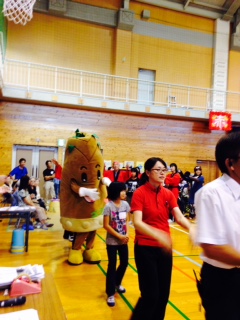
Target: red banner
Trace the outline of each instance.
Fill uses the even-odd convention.
[[[232,117],[231,113],[223,112],[216,112],[212,111],[210,112],[209,121],[209,129],[212,130],[216,130],[231,131],[232,127]]]

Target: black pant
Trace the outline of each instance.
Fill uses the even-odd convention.
[[[206,263],[204,263],[201,270],[201,293],[202,303],[205,310],[205,316],[207,320],[240,320],[240,268],[228,269],[224,269],[215,267]]]
[[[106,280],[106,292],[108,296],[111,296],[115,294],[115,288],[121,284],[124,275],[127,267],[128,265],[128,245],[124,244],[122,245],[107,245],[108,265]],[[118,267],[116,270],[117,258],[117,254],[118,252],[120,262]]]
[[[136,243],[134,248],[136,265],[138,270],[139,287],[141,292],[141,296],[138,301],[132,316],[130,320],[160,320],[164,319],[166,307],[168,301],[170,290],[172,267],[172,255],[165,253],[160,247],[141,246]]]

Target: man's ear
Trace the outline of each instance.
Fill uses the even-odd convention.
[[[231,159],[227,158],[225,161],[225,163],[227,167],[228,168],[233,171],[234,171],[233,163]]]

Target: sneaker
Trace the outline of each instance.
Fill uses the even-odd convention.
[[[116,291],[119,293],[125,293],[126,291],[126,290],[123,286],[119,285],[120,286],[116,286]]]
[[[48,226],[49,228],[54,226],[54,224],[46,224],[47,228]]]
[[[30,231],[34,230],[34,226],[33,225],[29,225],[28,231],[29,230]],[[22,227],[23,230],[26,230],[26,224],[23,224]]]
[[[41,229],[46,230],[48,230],[48,228],[44,223],[41,227]]]
[[[115,306],[115,297],[113,296],[109,296],[107,300],[107,302],[108,306],[113,307]]]
[[[39,229],[41,228],[41,223],[39,222],[35,224],[34,227],[34,228]]]

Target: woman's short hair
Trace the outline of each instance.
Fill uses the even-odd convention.
[[[131,172],[135,172],[136,173],[136,177],[138,177],[139,171],[139,169],[134,167],[135,168],[131,168]]]
[[[201,170],[202,172],[202,170],[201,166],[195,166],[194,168],[194,172],[198,171],[196,170]]]
[[[175,169],[176,173],[178,170],[177,164],[176,163],[172,163],[171,162],[170,167],[173,167],[174,165]]]
[[[121,192],[126,190],[126,186],[125,183],[119,182],[112,182],[107,189],[108,191],[108,199],[113,201],[117,200],[120,196],[120,194]]]

